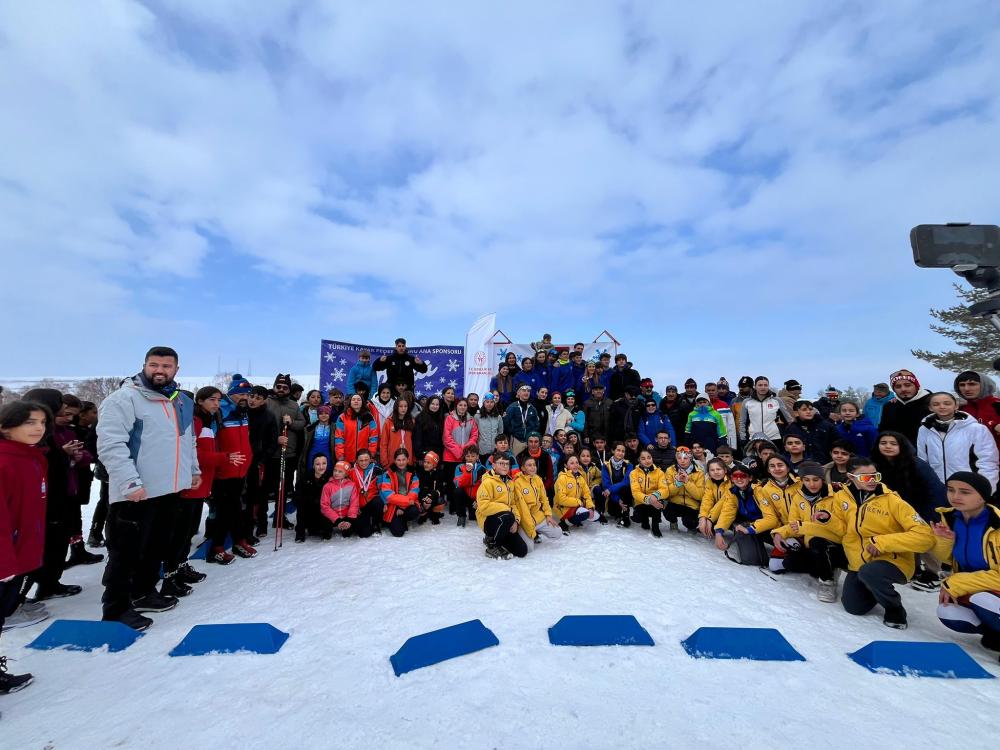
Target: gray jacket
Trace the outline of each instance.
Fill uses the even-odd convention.
[[[478,425],[478,439],[480,454],[483,458],[485,464],[485,458],[494,452],[495,448],[495,437],[503,431],[503,419],[501,414],[491,417],[480,412],[475,418]]]
[[[119,502],[138,488],[145,488],[148,497],[153,498],[182,491],[191,488],[193,477],[200,475],[193,424],[194,403],[188,396],[177,390],[171,399],[145,386],[138,375],[131,381],[107,397],[101,405],[97,430],[97,447],[99,456],[109,475],[110,502]]]
[[[297,456],[299,448],[304,439],[304,432],[306,424],[306,419],[296,402],[290,398],[278,398],[272,395],[268,397],[266,404],[268,411],[273,415],[278,426],[279,437],[284,425],[282,416],[287,415],[291,417],[288,432],[288,440],[286,456],[290,458]],[[275,455],[280,454],[278,450]]]

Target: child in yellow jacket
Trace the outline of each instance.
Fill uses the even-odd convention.
[[[728,475],[728,468],[721,458],[713,458],[707,462],[705,487],[699,511],[698,529],[708,540],[714,536],[714,521],[720,517],[724,502],[730,492],[731,484]]]
[[[554,516],[559,519],[559,524],[564,532],[568,532],[568,522],[579,527],[587,520],[598,521],[598,516],[593,502],[590,488],[580,466],[579,459],[575,456],[569,456],[564,469],[556,480],[553,506]]]
[[[939,561],[950,563],[954,572],[943,581],[939,597],[938,616],[944,625],[959,632],[981,634],[984,648],[1000,651],[1000,510],[986,502],[992,494],[989,479],[979,474],[964,471],[952,474],[947,481],[947,494],[950,507],[937,509],[942,520],[931,525],[936,540],[932,553]]]
[[[639,452],[637,465],[630,474],[630,486],[635,505],[633,512],[633,519],[641,523],[641,528],[651,530],[653,537],[662,537],[660,526],[663,510],[666,504],[660,489],[664,480],[664,472],[656,466],[652,453],[647,449],[643,449]]]
[[[916,554],[929,551],[934,545],[935,537],[929,526],[912,507],[895,492],[881,484],[881,477],[870,458],[854,457],[848,465],[848,478],[850,482],[835,494],[834,499],[846,513],[843,543],[849,570],[844,582],[841,600],[846,612],[861,616],[879,604],[885,609],[883,624],[896,629],[905,629],[907,625],[906,611],[894,586],[906,583],[913,576]]]
[[[521,471],[514,481],[514,488],[519,508],[519,515],[522,531],[536,544],[541,542],[540,533],[549,536],[561,536],[557,522],[552,517],[552,511],[543,481],[537,472],[537,462],[534,457],[526,456],[520,465]]]
[[[682,521],[685,527],[691,532],[698,528],[698,516],[705,490],[705,475],[694,463],[691,450],[685,446],[677,447],[675,464],[667,469],[660,487],[661,496],[668,501],[662,513],[664,518],[669,521],[672,529],[678,529],[678,521]]]
[[[486,538],[486,556],[495,559],[509,559],[513,556],[524,557],[527,553],[527,546],[519,532],[521,520],[520,508],[513,480],[510,475],[511,463],[510,457],[498,451],[492,457],[493,468],[483,475],[476,497],[476,519]]]
[[[846,512],[834,498],[832,489],[825,483],[825,468],[817,462],[804,460],[799,467],[800,484],[792,499],[787,523],[771,532],[775,548],[782,550],[786,555],[778,565],[786,572],[804,572],[819,580],[817,598],[823,602],[835,602],[838,595],[833,569],[847,566],[841,542],[846,529]]]

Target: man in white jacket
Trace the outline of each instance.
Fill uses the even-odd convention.
[[[740,412],[740,438],[747,442],[753,435],[762,435],[773,441],[780,440],[781,432],[778,423],[779,416],[787,426],[794,419],[784,403],[770,388],[769,379],[763,375],[754,379],[754,389],[750,397],[742,402]]]

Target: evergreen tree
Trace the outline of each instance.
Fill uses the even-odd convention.
[[[920,349],[910,351],[914,356],[946,371],[959,372],[966,370],[984,371],[992,369],[994,360],[1000,357],[1000,332],[984,318],[970,316],[966,306],[985,300],[990,294],[985,289],[966,288],[954,283],[956,294],[963,300],[963,304],[941,309],[931,308],[930,313],[939,323],[929,325],[932,331],[953,340],[959,349],[935,353]]]

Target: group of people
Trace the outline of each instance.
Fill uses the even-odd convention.
[[[39,389],[0,409],[0,620],[15,628],[46,619],[45,600],[78,594],[81,588],[59,581],[68,565],[102,563],[104,556],[85,549],[106,547],[102,617],[143,631],[153,623],[147,615],[172,609],[207,575],[187,562],[206,507],[206,562],[223,565],[256,555],[255,545],[272,529],[295,530],[295,540],[405,535],[413,526],[438,525],[451,513],[460,527],[475,520],[490,558],[525,557],[534,546],[592,525],[635,526],[661,539],[664,526],[701,535],[734,562],[765,567],[770,574],[805,573],[816,579],[819,601],[837,601],[839,571],[847,571],[838,595],[846,612],[862,615],[881,605],[885,625],[905,629],[907,618],[897,586],[905,584],[939,593],[939,619],[955,631],[980,633],[985,647],[1000,650],[1000,514],[996,507],[1000,404],[989,376],[969,371],[956,377],[954,392],[929,393],[910,370],[895,371],[864,404],[847,399],[832,385],[816,402],[802,397],[802,385],[791,379],[776,393],[764,376],[698,384],[692,378],[659,394],[650,378],[642,378],[624,354],[583,363],[583,344],[559,349],[545,336],[531,358],[502,362],[488,392],[414,397],[414,377],[427,368],[398,338],[393,352],[376,360],[362,350],[345,388],[307,392],[282,373],[266,388],[235,374],[224,390],[210,385],[188,394],[177,385],[178,355],[169,346],[149,349],[141,370],[96,407],[57,391]],[[81,518],[93,481],[100,481],[100,498],[85,546]],[[22,688],[32,677],[10,674],[0,660],[0,693]]]

